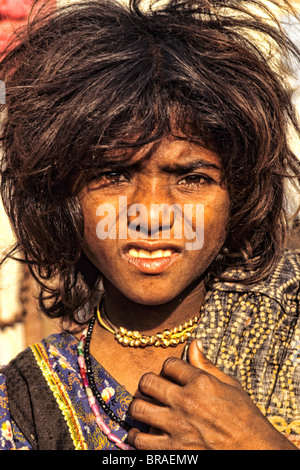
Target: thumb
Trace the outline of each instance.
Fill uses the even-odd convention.
[[[193,340],[190,345],[188,351],[188,360],[190,364],[198,368],[205,370],[209,372],[214,369],[216,369],[216,368],[213,364],[204,354],[202,350],[202,344],[200,340]]]
[[[205,355],[202,350],[202,343],[198,340],[193,340],[190,345],[188,351],[188,360],[190,364],[214,376],[223,382],[232,384],[232,379],[217,368]]]

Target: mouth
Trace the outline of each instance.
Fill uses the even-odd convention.
[[[134,266],[140,271],[147,274],[160,274],[167,270],[178,258],[181,255],[182,249],[174,245],[166,243],[152,243],[140,241],[135,243],[128,244],[123,251],[123,255],[128,262]]]

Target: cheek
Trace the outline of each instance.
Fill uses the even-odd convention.
[[[204,211],[204,230],[203,232],[204,240],[202,252],[207,259],[206,263],[208,268],[220,251],[226,240],[227,236],[227,229],[230,216],[230,202],[228,197],[217,199],[206,207]]]
[[[98,236],[96,231],[98,219],[95,217],[96,213],[97,205],[93,204],[94,201],[92,201],[87,197],[80,201],[84,219],[84,235],[83,250],[89,259],[99,268],[99,262],[105,255],[105,253],[109,251],[109,247],[107,245],[107,240],[100,240]]]
[[[224,243],[227,233],[227,228],[230,215],[230,201],[228,192],[224,190],[219,192],[213,197],[205,201],[205,203],[199,205],[199,210],[193,213],[193,231],[202,230],[204,238],[204,244],[207,249],[207,245],[215,245],[217,250],[220,244]]]
[[[200,204],[191,204],[192,208],[187,218],[192,231],[187,228],[182,234],[185,241],[185,246],[187,249],[186,260],[182,268],[185,271],[190,269],[190,263],[194,265],[194,272],[197,266],[202,269],[206,269],[221,249],[225,241],[227,234],[226,229],[230,211],[230,200],[227,192],[221,190]],[[113,263],[119,259],[118,252],[118,232],[116,239],[100,239],[97,235],[97,225],[100,219],[96,214],[98,205],[87,197],[81,204],[83,212],[85,228],[84,241],[84,252],[97,268],[103,272],[111,272]],[[203,241],[202,248],[198,251],[195,241],[194,235],[196,232],[201,233],[200,237]],[[184,210],[184,219],[186,215]]]
[[[97,225],[94,220],[89,223],[87,220],[85,224],[84,238],[83,249],[85,253],[92,262],[101,270],[102,265],[106,265],[111,258],[114,251],[115,245],[115,240],[107,239],[102,239],[97,236],[96,229]]]
[[[216,201],[212,204],[206,207],[204,211],[204,231],[215,231],[215,236],[223,236],[227,231],[227,225],[229,220],[230,210],[230,206],[229,201],[225,200],[226,201]]]
[[[227,237],[227,227],[230,215],[230,202],[228,197],[220,199],[218,199],[205,205],[202,221],[202,230],[203,244],[200,250],[192,250],[187,252],[187,257],[186,270],[182,270],[181,273],[182,277],[187,276],[191,276],[191,281],[195,280],[207,270],[218,254],[224,244]],[[196,224],[195,222],[194,230],[196,231]],[[198,227],[198,234],[199,232],[199,225]]]
[[[80,203],[82,209],[84,221],[84,237],[83,250],[90,260],[100,269],[99,263],[103,264],[107,262],[107,260],[111,258],[115,245],[116,240],[105,237],[99,235],[98,225],[104,218],[105,222],[103,224],[104,228],[104,232],[106,232],[106,220],[110,225],[114,225],[113,221],[117,212],[114,201],[109,201],[109,205],[111,209],[111,213],[104,212],[104,214],[99,214],[99,207],[103,205],[103,201],[99,199],[97,192],[92,192],[81,196]]]

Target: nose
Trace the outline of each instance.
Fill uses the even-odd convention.
[[[151,184],[136,191],[135,196],[132,200],[132,204],[128,205],[128,231],[130,236],[134,236],[133,232],[138,233],[138,237],[152,238],[156,239],[161,237],[164,238],[170,238],[170,231],[172,230],[174,223],[174,216],[176,208],[170,203],[169,196],[167,193],[167,188],[162,187],[153,180]]]

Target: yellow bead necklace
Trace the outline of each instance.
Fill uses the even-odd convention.
[[[137,331],[128,331],[125,327],[116,328],[109,320],[106,313],[103,298],[97,309],[97,317],[100,325],[111,333],[115,335],[115,339],[123,346],[138,347],[154,346],[158,347],[160,346],[165,348],[170,346],[174,347],[181,343],[183,343],[190,337],[198,322],[198,316],[195,316],[187,322],[172,329],[163,331],[151,336],[144,335]]]

